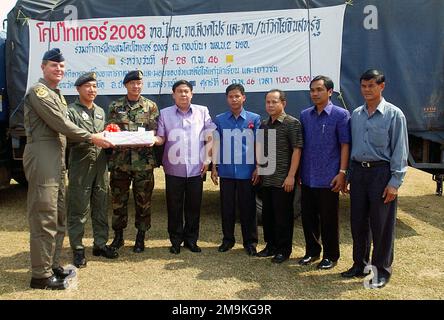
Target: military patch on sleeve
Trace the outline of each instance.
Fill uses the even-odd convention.
[[[48,94],[49,94],[47,89],[43,87],[38,87],[34,88],[34,91],[38,98],[44,98],[48,96]]]

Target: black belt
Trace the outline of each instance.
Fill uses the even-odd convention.
[[[353,161],[355,160],[351,161],[355,164],[360,166],[364,168],[369,168],[373,167],[384,166],[389,165],[389,162],[385,161],[365,161],[359,162],[361,161]]]

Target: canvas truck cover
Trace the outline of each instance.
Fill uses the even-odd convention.
[[[288,94],[287,112],[298,117],[301,110],[311,105],[308,92],[310,79],[320,73],[340,80],[335,85],[334,103],[343,106],[351,111],[363,103],[359,83],[359,76],[369,68],[382,69],[386,76],[385,98],[404,110],[410,133],[440,143],[444,142],[444,0],[356,0],[344,6],[343,13],[326,13],[328,8],[344,5],[344,1],[330,0],[275,0],[271,1],[259,0],[160,0],[156,1],[84,0],[39,1],[19,0],[8,16],[6,59],[8,92],[10,103],[10,127],[23,127],[22,100],[28,84],[30,44],[42,39],[38,52],[32,47],[31,55],[34,73],[45,49],[60,46],[60,22],[74,17],[79,20],[79,28],[96,28],[106,26],[109,35],[134,44],[129,38],[139,40],[136,47],[145,52],[124,58],[107,56],[108,65],[120,65],[120,71],[107,71],[107,75],[113,77],[108,88],[105,83],[98,89],[108,93],[98,97],[96,102],[106,108],[110,102],[123,92],[121,82],[125,70],[142,69],[151,77],[144,95],[153,100],[162,108],[172,104],[170,90],[172,81],[183,78],[197,84],[193,102],[208,106],[213,116],[227,109],[224,88],[239,77],[247,89],[247,108],[264,116],[264,92],[274,88],[283,88]],[[91,52],[80,57],[76,63],[82,67],[82,59],[86,64],[104,53],[103,48],[109,39],[104,39],[102,44],[87,42],[78,43],[79,38],[71,36],[75,51]],[[75,90],[67,79],[62,88],[69,102],[75,98]],[[213,72],[212,77],[203,79],[199,70]],[[294,36],[285,33],[292,28],[300,33]],[[70,70],[67,75],[75,76],[81,70]],[[234,69],[240,73],[236,76],[226,75]],[[236,67],[236,63],[243,58],[244,64]],[[177,75],[168,67],[173,63]],[[153,53],[155,44],[161,52]],[[114,23],[114,35],[109,28]],[[166,26],[170,28],[166,32],[160,29]],[[98,32],[94,39],[100,41]]]

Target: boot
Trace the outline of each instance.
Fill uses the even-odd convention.
[[[145,231],[141,231],[139,230],[136,236],[135,244],[133,250],[135,253],[139,253],[144,251],[145,246],[144,242],[145,238]]]
[[[437,184],[436,193],[435,193],[436,195],[441,196],[443,195],[443,181],[441,180],[437,180],[436,182]]]
[[[54,268],[52,269],[54,274],[57,278],[62,280],[64,279],[68,279],[73,277],[77,274],[76,273],[74,270],[66,269],[60,266],[56,268]]]
[[[118,258],[119,255],[117,251],[115,250],[110,246],[105,245],[103,248],[95,247],[93,247],[93,251],[92,251],[94,256],[102,256],[109,259],[113,259]]]
[[[87,264],[85,256],[85,252],[84,249],[76,249],[74,250],[73,251],[73,265],[77,267],[78,268],[82,268],[86,267]]]
[[[54,275],[50,276],[52,277],[42,279],[32,278],[30,283],[30,287],[36,289],[58,290],[63,290],[68,288],[68,283],[63,279],[58,278]]]
[[[115,235],[113,240],[111,244],[110,243],[110,247],[116,250],[120,248],[124,245],[123,232],[123,230],[115,230]]]

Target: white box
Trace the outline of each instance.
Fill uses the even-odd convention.
[[[105,130],[104,135],[105,138],[116,146],[143,146],[152,145],[154,142],[154,131],[132,131],[110,132],[106,132]]]

